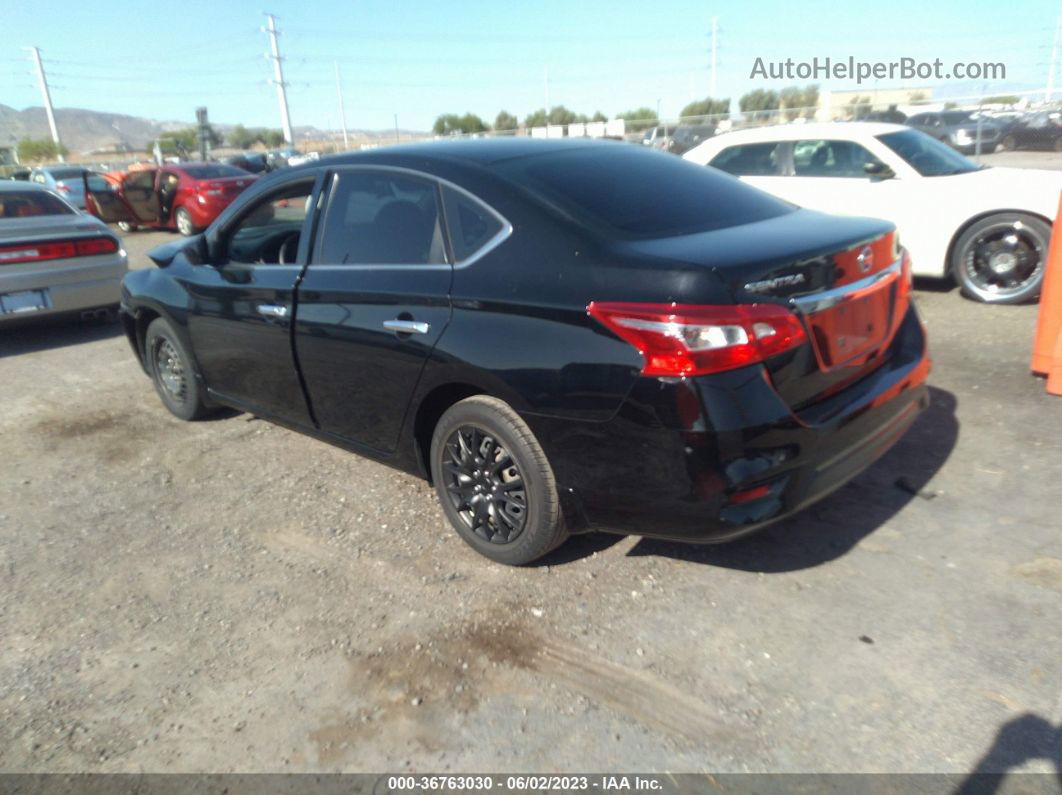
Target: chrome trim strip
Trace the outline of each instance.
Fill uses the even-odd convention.
[[[385,329],[398,333],[413,334],[411,333],[426,334],[430,330],[430,326],[427,322],[397,319],[384,321],[382,324]]]
[[[902,269],[902,256],[888,267],[870,276],[852,283],[814,294],[790,298],[790,304],[804,314],[812,314],[838,305],[853,298],[856,294],[900,273]]]

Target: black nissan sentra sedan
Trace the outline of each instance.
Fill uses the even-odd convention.
[[[129,341],[167,409],[184,420],[197,419],[218,406],[236,407],[432,480],[452,526],[473,548],[493,560],[521,565],[548,553],[574,531],[605,530],[697,542],[725,541],[784,517],[843,485],[895,443],[927,404],[928,354],[923,326],[909,300],[910,266],[890,223],[801,210],[712,169],[622,142],[507,140],[428,143],[327,158],[265,177],[242,195],[200,236],[153,250],[157,269],[133,270],[124,279],[121,314]]]

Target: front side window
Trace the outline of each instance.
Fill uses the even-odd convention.
[[[844,140],[803,140],[795,142],[793,150],[793,171],[796,176],[837,177],[869,177],[866,168],[868,164],[882,166],[881,161],[858,143]]]
[[[256,201],[239,218],[228,234],[228,261],[239,263],[261,265],[295,264],[305,219],[310,209],[313,187],[313,179],[287,186]]]
[[[434,183],[420,178],[374,170],[341,172],[337,174],[330,194],[321,237],[315,261],[324,264],[386,264],[417,265],[446,263],[445,247]]]
[[[479,202],[451,188],[444,188],[444,198],[446,209],[447,223],[456,262],[460,263],[469,259],[490,242],[503,230],[504,224],[498,216]]]
[[[713,158],[709,165],[737,176],[775,176],[779,174],[779,162],[781,142],[766,142],[728,147]]]

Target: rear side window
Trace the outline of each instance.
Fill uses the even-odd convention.
[[[709,165],[737,176],[774,176],[779,174],[779,158],[781,145],[778,141],[740,145],[726,148],[713,158]]]
[[[612,234],[632,238],[650,238],[694,233],[752,223],[792,212],[792,205],[719,172],[668,154],[629,144],[584,145],[561,152],[514,159],[498,165],[500,171],[582,223],[607,229]]]
[[[74,210],[62,201],[47,191],[0,191],[0,218],[7,219],[52,215],[64,215],[75,214]]]
[[[379,171],[345,171],[337,174],[329,199],[316,262],[323,264],[446,264],[445,249],[434,183],[414,177]]]
[[[51,169],[49,172],[54,179],[59,180],[66,180],[80,178],[85,169],[77,168],[68,168],[66,169]]]
[[[469,259],[490,242],[504,229],[504,223],[494,212],[474,199],[450,188],[443,189],[446,210],[447,224],[456,261],[460,263]]]

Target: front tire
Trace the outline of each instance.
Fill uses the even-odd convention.
[[[568,536],[552,469],[541,446],[523,419],[505,402],[489,396],[473,396],[455,404],[443,414],[436,426],[431,443],[430,464],[432,478],[444,512],[462,539],[482,555],[503,564],[524,565],[533,562],[561,544]]]
[[[999,145],[999,148],[1004,151],[1013,151],[1018,148],[1017,139],[1015,135],[1009,134],[1002,138]]]
[[[129,233],[135,232],[139,227],[135,224],[130,222],[124,221],[120,221],[116,223],[118,227],[122,232]]]
[[[175,212],[175,222],[178,232],[182,235],[187,237],[196,234],[196,229],[190,213],[185,207],[179,207]]]
[[[196,377],[191,357],[168,321],[157,317],[147,328],[144,348],[147,366],[159,396],[166,408],[175,416],[189,422],[205,416],[211,412]]]
[[[1039,218],[1023,213],[997,213],[975,222],[960,235],[954,246],[950,265],[952,274],[966,296],[977,301],[996,304],[1019,304],[1035,299],[1040,293],[1046,262],[1051,227]]]

